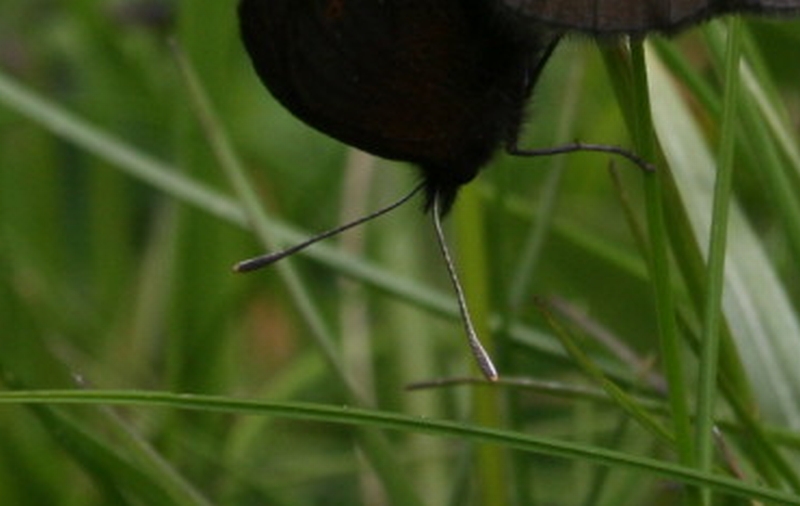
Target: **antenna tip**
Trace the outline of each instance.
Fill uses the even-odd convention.
[[[499,375],[496,369],[492,363],[488,361],[488,363],[482,365],[481,369],[485,377],[488,381],[493,383],[499,381]]]
[[[263,262],[263,257],[255,257],[255,258],[244,260],[239,262],[232,266],[232,271],[238,273],[245,273],[253,271],[258,269],[267,264]]]

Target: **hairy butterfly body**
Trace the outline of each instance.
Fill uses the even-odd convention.
[[[421,168],[430,205],[435,194],[439,195],[444,210],[448,209],[461,185],[471,180],[503,142],[516,135],[523,120],[524,108],[537,75],[559,36],[552,30],[531,30],[512,21],[489,2],[462,0],[243,0],[239,7],[242,36],[258,74],[275,98],[301,120],[336,139],[381,157],[412,162]]]

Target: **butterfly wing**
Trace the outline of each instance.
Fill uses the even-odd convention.
[[[800,0],[500,0],[506,8],[520,16],[551,26],[597,35],[642,35],[646,32],[655,31],[670,33],[719,15],[734,13],[748,13],[768,15],[800,14]]]
[[[384,157],[409,160],[447,159],[447,137],[456,138],[455,125],[467,124],[469,111],[460,104],[469,103],[473,93],[472,80],[463,67],[472,57],[470,47],[457,47],[462,37],[459,22],[446,6],[455,2],[432,1],[427,15],[420,15],[421,2],[360,0],[245,0],[240,5],[240,17],[244,41],[258,74],[271,93],[296,116],[312,126],[346,143]]]

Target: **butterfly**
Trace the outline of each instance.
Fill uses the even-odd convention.
[[[256,72],[270,93],[297,118],[339,141],[384,158],[410,162],[419,168],[422,181],[417,190],[425,192],[427,209],[432,212],[445,259],[449,258],[438,221],[451,207],[461,186],[471,181],[502,147],[512,154],[528,154],[517,148],[517,138],[526,119],[526,105],[542,70],[561,38],[571,31],[601,38],[628,35],[638,37],[651,32],[671,33],[718,15],[741,12],[776,15],[800,13],[800,0],[241,0],[238,11],[242,38]],[[473,333],[455,270],[448,264],[471,346],[487,378],[497,375]],[[252,270],[386,211],[382,211],[314,238],[289,250],[239,264],[238,270]],[[619,153],[644,166],[635,155],[609,146],[580,145],[576,148]]]
[[[259,77],[275,98],[303,122],[345,143],[384,158],[411,162],[421,169],[429,209],[437,197],[443,214],[451,207],[460,186],[472,180],[503,144],[514,147],[525,117],[525,107],[537,78],[563,34],[574,31],[595,35],[640,35],[650,31],[671,32],[714,16],[735,12],[778,14],[800,12],[800,0],[344,0],[242,0],[238,7],[242,38]]]

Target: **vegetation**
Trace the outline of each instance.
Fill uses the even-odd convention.
[[[736,22],[716,21],[672,40],[654,38],[643,51],[571,37],[556,51],[537,88],[523,145],[542,148],[578,140],[629,147],[656,164],[650,174],[619,158],[589,153],[533,158],[501,157],[464,191],[445,225],[477,324],[497,363],[502,380],[494,385],[459,378],[477,378],[428,217],[414,203],[256,274],[233,274],[231,264],[365,214],[412,189],[414,169],[354,152],[298,122],[271,99],[254,76],[237,36],[234,1],[78,0],[6,0],[0,4],[0,429],[0,503],[61,505],[554,504],[743,504],[742,496],[773,504],[800,504],[800,318],[800,154],[799,21],[747,21],[735,30],[745,63],[736,77],[725,35]],[[186,55],[200,92],[180,69],[169,39]],[[729,197],[729,228],[719,217]]]

